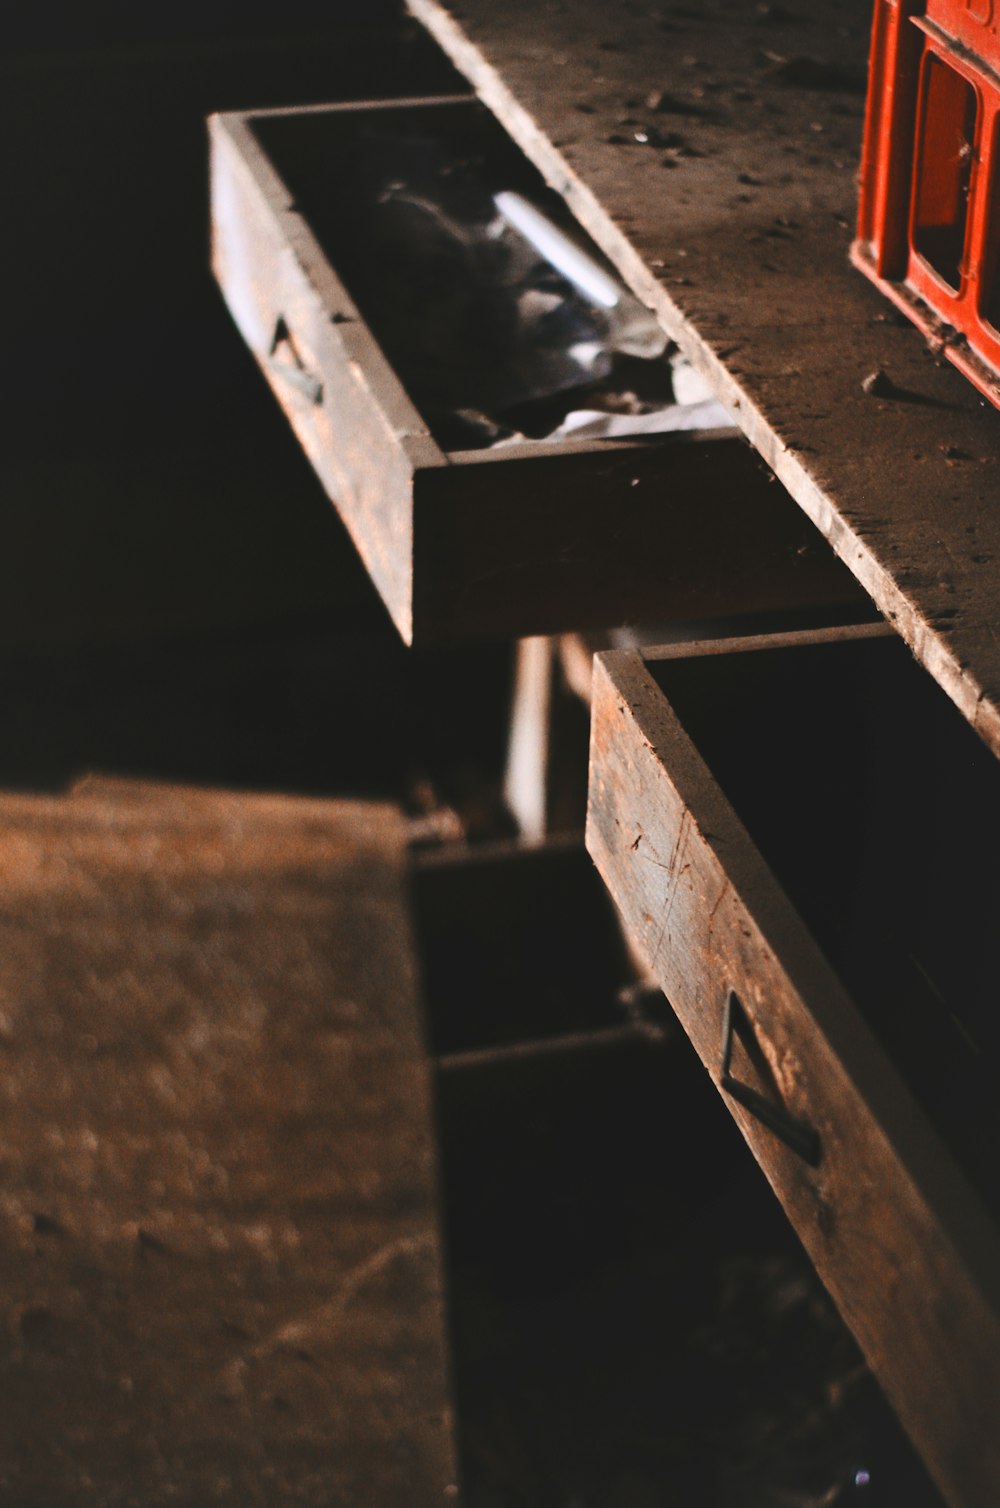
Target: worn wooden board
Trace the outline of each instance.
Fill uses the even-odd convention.
[[[490,460],[491,452],[461,453],[460,463],[418,473],[415,480],[413,590],[415,615],[430,638],[546,634],[570,628],[661,622],[817,604],[838,615],[846,606],[862,617],[869,606],[850,575],[742,442],[693,433],[650,444],[571,445],[511,447],[506,460]]]
[[[1000,753],[1000,511],[997,507],[1000,417],[962,378],[929,355],[921,338],[847,262],[854,223],[870,7],[868,0],[798,0],[790,6],[631,3],[610,7],[595,0],[509,0],[499,7],[484,0],[409,0],[410,8],[430,29],[623,274],[733,410],[748,437],[991,748]],[[869,397],[861,383],[876,368],[889,373],[896,396]]]
[[[598,656],[594,676],[588,846],[651,973],[662,986],[716,1083],[720,1081],[723,1007],[730,988],[738,992],[773,1083],[759,1076],[751,1055],[740,1053],[734,1072],[816,1131],[821,1153],[814,1167],[784,1145],[761,1120],[724,1095],[811,1257],[949,1502],[971,1508],[993,1501],[1000,1486],[1000,1462],[995,1425],[1000,1385],[1000,1241],[993,1223],[755,846],[637,650]],[[676,647],[670,655],[733,654],[734,640],[710,646]],[[829,643],[830,635],[815,633],[784,640],[788,646]],[[735,642],[741,656],[777,642],[775,638]],[[878,632],[870,627],[852,631],[855,638]]]
[[[288,194],[242,116],[214,117],[210,124],[213,221],[212,261],[235,321],[289,419],[299,441],[329,494],[337,499],[341,515],[372,579],[405,639],[412,634],[410,559],[412,534],[409,500],[411,470],[420,454],[439,461],[442,456],[361,323],[345,289],[333,273],[300,216],[287,211]],[[289,330],[302,371],[320,385],[318,402],[287,379],[290,354],[275,365],[272,350],[279,320]],[[364,362],[364,378],[359,377],[359,360]]]
[[[802,603],[842,604],[859,591],[818,535],[732,431],[680,434],[659,440],[528,442],[472,451],[443,451],[372,331],[377,321],[355,303],[345,274],[327,256],[331,241],[357,262],[350,206],[328,187],[313,159],[350,159],[351,130],[367,116],[411,123],[430,120],[440,134],[487,141],[503,172],[526,174],[524,160],[475,100],[453,99],[220,115],[212,119],[213,265],[234,318],[344,521],[403,638],[410,644],[476,637],[515,637],[579,627],[681,618]]]
[[[29,1503],[439,1504],[454,1495],[429,1094],[405,887],[405,823],[388,807],[92,781],[67,798],[15,797],[0,799],[0,926],[5,962],[0,1018],[0,1288],[6,1329],[0,1353],[0,1482],[6,1500]]]

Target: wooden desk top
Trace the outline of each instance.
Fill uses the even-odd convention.
[[[733,409],[752,443],[994,752],[1000,754],[1000,416],[964,379],[928,351],[921,337],[847,261],[854,226],[871,0],[790,0],[790,4],[599,3],[589,0],[407,0],[413,13],[424,22],[675,339]],[[871,396],[861,385],[874,370],[888,374],[892,396]]]
[[[6,1325],[0,1359],[0,1498],[28,1503],[154,1504],[337,1503],[339,1508],[447,1508],[454,1491],[430,1094],[406,887],[406,827],[399,812],[381,804],[190,789],[93,778],[65,796],[1,794],[0,936],[6,961],[0,1024],[4,1055],[0,1277]]]

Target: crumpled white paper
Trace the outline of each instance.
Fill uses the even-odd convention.
[[[572,410],[558,427],[547,436],[545,440],[618,438],[683,431],[736,429],[731,413],[716,398],[699,402],[674,404],[643,414],[620,414],[588,409]]]

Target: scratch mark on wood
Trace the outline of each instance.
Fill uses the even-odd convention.
[[[662,867],[666,868],[671,878],[675,878],[690,866],[681,864],[681,860],[685,858],[691,827],[691,814],[686,808],[682,812],[676,839],[667,865]],[[667,932],[677,897],[677,887],[676,882],[667,894],[665,910],[659,935],[653,949],[652,958],[654,966],[660,954]]]
[[[725,876],[718,896],[709,914],[708,921],[708,932],[709,936],[713,936],[715,919],[718,912],[731,887],[731,881]]]

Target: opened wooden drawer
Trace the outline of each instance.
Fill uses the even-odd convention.
[[[428,200],[423,180],[431,151],[437,176],[480,174],[489,191],[513,190],[571,226],[568,212],[482,104],[465,97],[221,115],[211,119],[213,264],[233,316],[344,521],[403,638],[408,642],[552,632],[572,628],[851,600],[858,589],[817,533],[731,429],[640,440],[533,439],[487,445],[468,421],[461,397],[442,407],[439,388],[451,360],[450,338],[426,313],[430,284],[461,276],[461,245],[447,239],[448,215]],[[421,245],[393,260],[378,219],[387,202],[414,215]],[[434,264],[434,215],[440,222],[443,257]],[[477,356],[475,329],[459,357]]]
[[[599,655],[594,675],[588,845],[633,938],[680,1017],[907,1429],[951,1503],[973,1508],[1000,1501],[1000,1177],[1000,1118],[993,1076],[1000,1036],[994,956],[1000,911],[1000,766],[898,638],[869,627]]]

